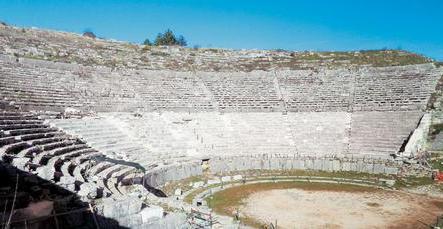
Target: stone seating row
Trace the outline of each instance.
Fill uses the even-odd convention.
[[[139,109],[152,110],[173,110],[212,111],[218,109],[229,111],[279,111],[286,110],[294,112],[313,111],[347,111],[418,110],[423,109],[441,74],[435,67],[423,67],[418,66],[386,68],[361,68],[357,70],[323,70],[319,72],[302,70],[294,71],[239,73],[187,72],[118,70],[113,72],[105,68],[87,68],[87,78],[74,74],[75,70],[59,70],[46,67],[38,68],[13,63],[3,64],[0,73],[0,81],[3,89],[0,95],[23,106],[42,109],[46,106],[52,109],[67,107],[75,107],[103,111],[133,111]],[[114,80],[118,78],[118,83]]]
[[[405,111],[403,112],[354,112],[352,115],[351,131],[350,146],[350,152],[356,153],[357,152],[369,152],[373,153],[380,152],[384,152],[387,154],[392,154],[398,152],[417,125],[423,112],[415,111]]]
[[[114,162],[105,162],[110,165],[108,169],[101,167],[103,163],[98,157],[103,158],[103,154],[88,146],[81,140],[66,134],[56,128],[52,128],[40,121],[38,124],[12,124],[11,126],[5,125],[0,126],[0,131],[5,135],[0,138],[0,155],[2,160],[11,164],[22,170],[28,171],[34,173],[43,178],[54,182],[72,191],[80,194],[87,198],[94,198],[103,196],[122,195],[117,187],[123,185],[119,183],[123,177],[136,170],[133,166],[118,164]],[[11,121],[19,121],[19,123],[26,123],[26,120],[40,120],[35,116],[24,116],[19,113],[12,113],[0,112],[0,120],[4,123],[8,123]]]
[[[141,164],[145,164],[151,161],[147,159],[157,160],[144,145],[129,136],[117,126],[115,126],[113,120],[108,120],[105,118],[98,118],[96,119],[60,119],[50,120],[51,125],[62,129],[69,134],[77,136],[85,141],[89,145],[105,155],[122,159],[132,159]]]
[[[160,113],[141,113],[141,117],[137,117],[127,114],[108,114],[124,123],[129,133],[142,141],[150,151],[150,156],[156,155],[160,158],[190,156],[239,155],[247,154],[292,153],[321,156],[332,154],[339,155],[358,154],[376,157],[387,157],[391,154],[399,151],[403,143],[414,129],[421,115],[421,111],[386,112],[345,112],[291,113],[284,115],[277,113],[232,113],[220,114],[216,112],[208,113],[164,112]]]

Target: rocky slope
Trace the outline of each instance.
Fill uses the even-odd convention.
[[[118,68],[126,67],[142,69],[165,69],[185,71],[243,71],[262,70],[269,71],[275,69],[314,69],[320,67],[327,67],[331,68],[343,66],[347,67],[359,65],[382,66],[393,66],[425,63],[433,61],[420,55],[402,51],[388,50],[344,52],[294,52],[279,50],[268,51],[258,50],[240,50],[170,47],[159,47],[139,45],[129,43],[85,37],[77,34],[37,29],[21,28],[0,24],[0,53],[23,57],[71,63],[79,63],[85,65],[103,65]]]

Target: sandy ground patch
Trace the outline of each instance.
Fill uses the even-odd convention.
[[[433,200],[426,197],[397,192],[382,191],[370,192],[346,192],[324,191],[313,191],[298,189],[277,189],[253,193],[244,201],[239,213],[263,222],[273,222],[277,221],[279,228],[415,228],[426,227],[416,220],[428,223],[434,223],[437,215],[443,214],[442,210],[437,206]]]

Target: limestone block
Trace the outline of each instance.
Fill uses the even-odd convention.
[[[182,194],[182,189],[178,188],[176,190],[175,188],[174,195],[177,196],[181,196]]]
[[[285,170],[286,168],[286,163],[287,163],[285,158],[279,158],[278,161],[279,165],[279,169],[281,170]]]
[[[309,159],[305,160],[304,159],[304,164],[305,168],[303,169],[310,169],[310,170],[314,169],[314,167],[313,160]]]
[[[220,172],[224,172],[228,170],[228,166],[226,161],[219,161],[218,165],[219,169]]]
[[[303,170],[305,169],[304,165],[304,161],[300,159],[297,159],[293,160],[293,166],[292,164],[293,169]]]
[[[356,164],[356,171],[361,172],[365,172],[365,164],[367,164],[362,161],[358,161]]]
[[[153,229],[186,229],[190,228],[190,226],[186,221],[186,214],[182,213],[170,213],[161,219],[152,218],[149,222],[145,223],[140,227],[138,228],[142,229],[146,228]]]
[[[72,192],[75,192],[75,184],[73,183],[69,183],[71,184],[59,184],[60,186]]]
[[[323,170],[326,171],[333,171],[332,163],[333,161],[326,159],[324,159],[323,162]]]
[[[226,161],[224,172],[228,172],[233,170],[235,167],[234,168],[235,161],[231,160],[227,160],[229,161]]]
[[[272,169],[271,162],[270,164],[270,159],[262,159],[262,169],[268,170]]]
[[[396,181],[395,180],[387,179],[380,179],[380,181],[387,185],[387,186],[392,187],[394,186]]]
[[[228,166],[228,171],[235,171],[242,167],[242,163],[241,160],[233,159],[235,160],[229,161]]]
[[[242,180],[243,179],[242,175],[234,175],[232,179],[235,181]]]
[[[208,180],[207,183],[208,185],[219,184],[221,183],[221,180],[219,178],[215,178],[215,179]]]
[[[289,159],[285,159],[283,163],[283,169],[287,170],[291,170],[292,168],[293,163],[293,159],[291,158],[287,158]]]
[[[274,170],[278,170],[281,169],[281,168],[278,158],[271,158],[270,161],[270,169]]]
[[[187,166],[173,166],[173,167],[169,169],[169,172],[167,181],[175,181],[180,180],[191,175],[191,171],[189,167]],[[184,171],[180,169],[183,167],[187,168],[186,169],[185,172],[181,172]]]
[[[350,163],[350,171],[353,171],[358,172],[357,162],[356,161],[352,161],[348,163]]]
[[[53,179],[54,174],[55,170],[54,168],[47,166],[37,167],[36,172],[37,174],[44,179],[50,180]]]
[[[175,167],[171,166],[167,168],[163,171],[162,176],[163,177],[165,181],[171,181],[175,180],[175,175],[174,177],[175,171],[174,173]]]
[[[76,180],[75,179],[74,177],[68,176],[63,176],[59,178],[61,179],[60,180],[59,183],[64,184],[74,184]]]
[[[261,161],[256,159],[252,159],[250,163],[250,165],[249,169],[254,169],[252,170],[260,169],[261,167]]]
[[[385,172],[386,174],[390,174],[394,175],[398,173],[398,168],[394,167],[385,167]]]
[[[143,202],[139,199],[133,196],[129,196],[124,199],[114,200],[110,198],[106,198],[102,200],[101,207],[102,205],[103,216],[113,218],[118,218],[136,214],[141,210]]]
[[[396,181],[394,180],[387,180],[386,183],[388,186],[393,187],[394,186]]]
[[[341,169],[341,164],[339,160],[338,159],[334,159],[332,162],[332,170],[335,171],[341,171],[342,167]]]
[[[220,169],[219,163],[211,163],[210,167],[210,171],[213,173],[217,173],[221,172],[221,167]]]
[[[163,208],[159,206],[152,205],[150,206],[145,208],[141,210],[140,214],[141,214],[143,223],[147,223],[151,221],[156,218],[161,219],[163,216],[163,212],[164,212]]]
[[[187,166],[179,165],[181,166],[175,166],[173,172],[174,181],[176,180],[180,180],[190,176],[192,176],[191,168],[190,168]]]
[[[136,214],[134,214],[122,216],[115,218],[119,223],[120,226],[129,228],[133,228],[138,227],[138,226],[143,224],[143,215],[140,213]]]
[[[384,164],[381,164],[377,163],[375,164],[374,165],[374,173],[378,174],[383,173],[385,172],[385,168]]]
[[[370,163],[365,163],[363,170],[363,172],[369,173],[373,173],[373,163],[369,162]]]
[[[239,171],[244,170],[245,166],[246,168],[243,158],[239,158],[239,159],[234,161],[232,164],[231,171]]]
[[[80,185],[80,189],[77,193],[78,195],[88,197],[93,199],[94,198],[97,196],[97,188],[94,184],[88,183],[84,183]]]
[[[352,167],[351,168],[352,164],[349,162],[342,162],[342,171],[351,171]]]
[[[317,159],[313,160],[313,168],[316,170],[323,170],[323,164],[324,160],[320,159]]]
[[[204,182],[202,181],[197,181],[199,182],[194,182],[192,186],[194,188],[199,188],[203,186],[204,184]]]
[[[16,167],[20,169],[24,170],[26,165],[29,161],[29,158],[14,158],[12,164]]]
[[[230,182],[231,180],[231,176],[224,176],[221,178],[222,182]]]
[[[192,168],[191,176],[197,176],[202,174],[203,173],[203,169],[201,165],[199,164],[193,164],[191,168]]]

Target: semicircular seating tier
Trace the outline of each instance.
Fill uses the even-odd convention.
[[[325,155],[386,158],[400,151],[422,117],[430,96],[443,71],[431,64],[390,67],[370,67],[304,70],[236,72],[184,72],[165,70],[112,69],[105,67],[94,67],[22,58],[17,62],[14,57],[0,56],[0,95],[2,100],[23,110],[64,111],[67,107],[85,111],[100,112],[95,118],[56,120],[51,120],[51,125],[80,138],[89,146],[110,157],[120,160],[134,161],[147,168],[156,163],[169,163],[173,161],[224,155],[272,154]],[[135,117],[128,112],[139,112]]]
[[[1,160],[14,166],[21,170],[33,173],[44,179],[51,181],[87,199],[117,195],[125,195],[119,189],[126,190],[129,183],[123,184],[123,178],[133,177],[141,177],[143,173],[142,168],[135,163],[128,163],[125,161],[111,158],[91,147],[81,139],[60,130],[50,125],[39,116],[34,114],[23,112],[0,111],[0,154]]]
[[[0,97],[24,108],[47,110],[62,110],[68,106],[84,110],[115,112],[146,111],[172,111],[195,112],[208,111],[231,112],[331,112],[423,110],[441,75],[441,69],[435,67],[431,64],[427,64],[393,67],[363,67],[355,69],[334,69],[279,71],[268,72],[260,71],[234,73],[230,72],[183,72],[163,70],[150,71],[146,70],[121,69],[117,70],[104,67],[86,67],[79,65],[28,59],[22,59],[17,63],[15,58],[0,55]]]

